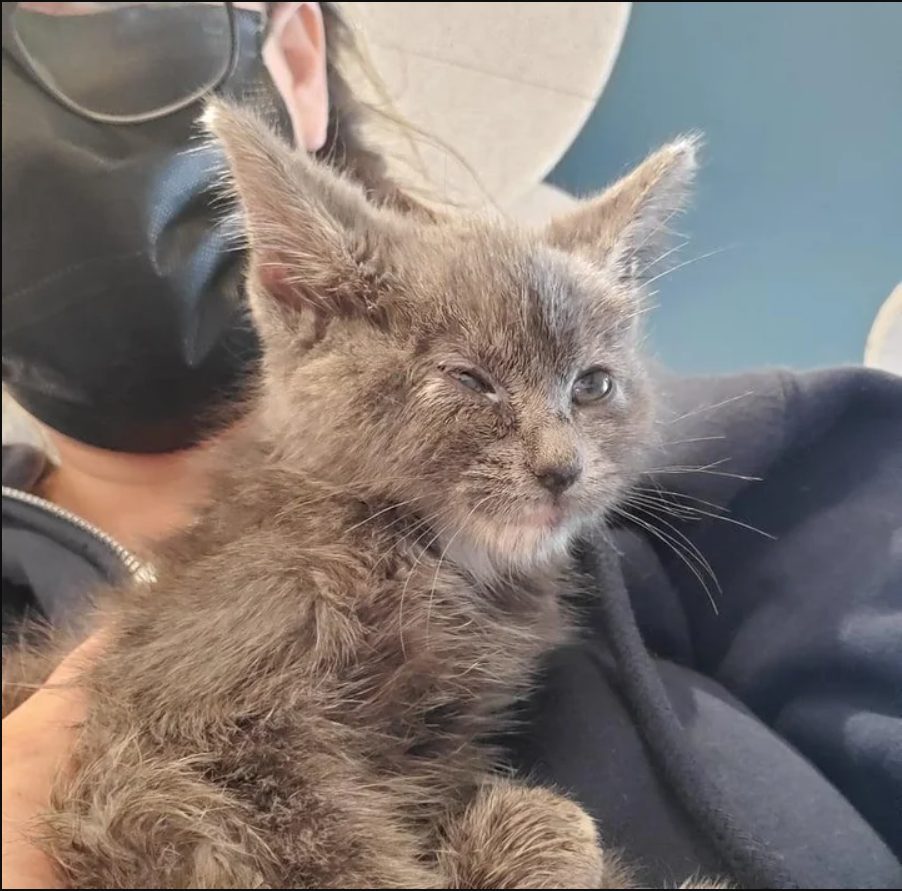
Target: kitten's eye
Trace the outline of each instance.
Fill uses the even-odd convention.
[[[600,368],[595,368],[588,371],[579,376],[572,387],[572,401],[578,405],[585,405],[604,399],[610,395],[614,388],[613,378],[608,372]]]
[[[466,388],[481,395],[490,396],[494,396],[496,392],[493,386],[483,377],[476,371],[451,367],[453,368],[443,368],[443,371],[450,377]]]

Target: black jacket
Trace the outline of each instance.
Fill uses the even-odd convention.
[[[663,382],[667,444],[634,503],[604,541],[585,543],[580,556],[589,581],[579,596],[586,626],[582,641],[556,653],[526,714],[529,730],[510,742],[513,761],[526,773],[572,791],[597,818],[605,840],[640,865],[647,884],[677,883],[697,871],[729,873],[747,888],[902,888],[902,483],[902,378],[858,369],[795,374],[781,373]],[[12,489],[28,490],[41,470],[34,452],[3,448],[3,631],[31,609],[58,623],[75,617],[84,591],[100,580],[119,579],[138,567],[118,545]]]

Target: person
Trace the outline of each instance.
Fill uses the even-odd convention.
[[[606,844],[622,851],[645,885],[663,886],[700,872],[731,875],[742,887],[899,887],[902,883],[902,702],[902,378],[847,367],[806,373],[775,371],[706,379],[660,377],[663,437],[652,466],[602,537],[581,547],[583,634],[551,660],[507,745],[512,768],[572,793],[595,816]],[[200,101],[213,90],[256,105],[297,145],[342,167],[380,201],[409,202],[359,135],[362,110],[342,74],[342,59],[354,47],[339,11],[330,3],[62,4],[3,4],[3,367],[5,389],[43,431],[49,448],[3,443],[3,641],[16,640],[32,617],[60,626],[80,622],[91,588],[146,571],[154,543],[186,525],[205,496],[204,444],[242,423],[239,396],[253,373],[258,348],[242,312],[242,259],[222,221],[218,150],[195,139]],[[93,639],[3,720],[3,887],[59,887],[60,879],[30,840],[28,826],[47,807],[53,776],[64,764],[84,704],[72,679],[99,643]]]

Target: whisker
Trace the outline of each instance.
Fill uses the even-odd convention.
[[[407,655],[404,631],[403,617],[404,605],[406,596],[410,582],[417,567],[421,563],[432,544],[437,541],[442,533],[443,529],[437,532],[416,558],[413,564],[409,570],[403,587],[399,601],[399,630],[400,642],[404,659],[407,660]],[[418,536],[413,543],[413,548],[432,531],[432,526],[428,526],[425,531]]]
[[[659,494],[663,496],[669,496],[696,502],[716,510],[729,512],[729,508],[719,504],[712,502],[681,492],[665,489],[655,482],[655,489],[649,489],[639,486],[635,487],[637,491],[647,492],[651,494]]]
[[[664,544],[672,550],[675,555],[679,557],[700,583],[711,605],[715,615],[719,615],[719,611],[715,600],[703,576],[689,558],[667,535],[647,521],[621,508],[623,507],[613,508],[613,512],[644,529],[657,538]]]
[[[647,264],[637,273],[637,277],[641,278],[647,271],[668,257],[677,252],[689,244],[689,240],[685,240],[667,250],[655,259]]]
[[[390,504],[386,507],[378,511],[359,522],[347,528],[346,532],[351,532],[361,527],[367,523],[393,510],[402,508],[410,505],[417,501],[421,500],[426,496],[417,496],[400,502]]]
[[[693,409],[675,418],[669,419],[664,423],[673,424],[702,413],[717,409],[754,394],[755,391],[750,390],[727,398],[716,403],[700,406]]]
[[[680,209],[674,209],[668,213],[666,217],[656,226],[648,232],[645,236],[636,246],[635,251],[639,251],[661,232],[668,232],[668,225],[671,220],[682,212]]]
[[[685,501],[696,502],[717,511],[723,511],[729,513],[729,508],[703,499],[688,495],[684,493],[666,489],[656,480],[650,480],[652,487],[634,485],[630,491],[640,493],[655,500],[687,510],[691,510],[693,506],[681,503]]]
[[[648,286],[670,274],[700,261],[714,256],[727,250],[733,246],[728,246],[713,250],[682,262],[659,273],[646,281],[644,286]]]
[[[774,535],[734,517],[706,510],[690,505],[683,505],[682,510],[698,515],[698,517],[686,517],[685,514],[671,514],[686,519],[696,519],[703,517],[722,521],[729,524],[742,528],[759,535],[769,540],[774,541],[778,540],[778,536]],[[650,506],[655,504],[654,500],[646,496],[642,500]],[[726,508],[719,508],[714,504],[715,509],[724,510]],[[703,503],[710,504],[709,502],[701,502]]]
[[[477,501],[464,519],[460,524],[458,530],[453,534],[440,555],[433,578],[427,610],[426,634],[427,644],[428,645],[429,628],[431,617],[433,603],[437,585],[438,577],[445,557],[456,538],[461,534],[465,527],[467,522],[480,507],[488,501],[491,496],[488,495]]]
[[[674,467],[656,468],[646,473],[651,474],[668,474],[697,473],[751,482],[761,482],[763,478],[722,471],[711,470],[709,466],[701,467],[688,467],[672,466]]]
[[[430,527],[431,523],[438,519],[438,514],[433,513],[417,521],[407,533],[397,537],[393,544],[388,547],[385,551],[373,564],[367,577],[368,579],[372,579],[375,575],[377,569],[388,557],[404,544],[408,542],[408,535],[413,535],[422,529]],[[389,530],[408,518],[404,516],[399,516],[385,528]],[[412,543],[415,545],[419,538]]]
[[[664,448],[687,444],[712,441],[722,441],[728,438],[724,435],[712,435],[710,436],[704,436],[680,440],[657,443],[657,448]]]
[[[675,518],[686,521],[697,521],[699,518],[696,514],[694,509],[688,506],[680,505],[675,505],[665,501],[657,499],[650,495],[633,491],[629,493],[624,501],[627,503],[635,503],[644,504]]]
[[[680,530],[669,522],[659,517],[657,517],[646,508],[636,505],[632,505],[635,509],[658,520],[666,526],[675,535],[684,543],[684,545],[696,560],[699,566],[707,572],[718,591],[722,596],[722,589],[718,579],[710,563],[704,556],[696,545]]]

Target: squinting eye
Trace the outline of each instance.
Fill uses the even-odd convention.
[[[585,405],[607,398],[612,392],[615,385],[611,376],[605,369],[596,368],[588,371],[579,376],[572,387],[572,401],[578,405]]]
[[[495,388],[489,383],[478,373],[472,370],[468,370],[457,368],[443,368],[444,372],[450,377],[466,388],[481,395],[491,396],[495,395]]]

